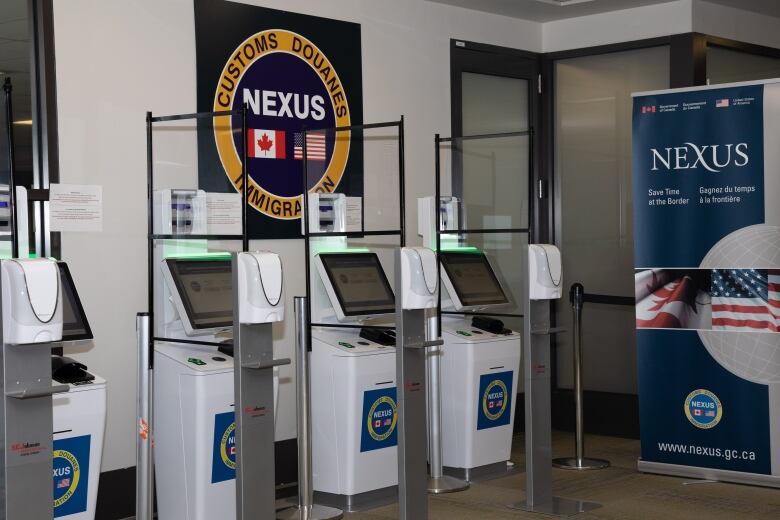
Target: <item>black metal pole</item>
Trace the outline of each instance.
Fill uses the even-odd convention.
[[[311,319],[312,307],[311,302],[312,298],[311,289],[311,258],[310,260],[311,249],[310,245],[308,209],[308,160],[307,143],[308,131],[305,127],[302,132],[302,159],[303,163],[302,184],[302,210],[301,217],[303,220],[303,229],[305,253],[305,276],[306,298],[306,308],[305,337],[309,350],[312,344],[311,329],[312,317]]]
[[[405,208],[405,168],[404,145],[404,116],[402,115],[399,122],[399,167],[400,217],[401,247],[406,246],[406,234],[405,225],[406,221]],[[397,275],[401,276],[398,272]]]
[[[149,320],[148,327],[148,346],[150,350],[148,357],[149,364],[149,368],[153,370],[154,362],[154,333],[155,329],[154,318],[154,239],[153,241],[154,229],[153,196],[154,188],[153,165],[153,138],[152,111],[146,111],[146,120],[147,158],[147,211],[148,215],[147,220],[147,273],[148,307]]]
[[[247,131],[247,114],[248,108],[246,102],[242,108],[241,114],[242,122],[242,138],[243,142],[242,149],[242,196],[243,200],[242,217],[242,251],[247,252],[249,249],[249,243],[247,214],[249,201],[248,200],[248,168],[247,159],[248,155],[247,150],[248,146]]]
[[[435,226],[435,243],[437,259],[437,280],[441,280],[441,264],[438,260],[441,247],[440,210],[440,202],[441,198],[440,187],[440,153],[441,139],[440,134],[435,133],[435,148],[434,152],[435,162],[435,198],[433,202],[434,206],[434,222],[431,224]],[[441,289],[438,293],[437,316],[437,326],[440,334],[442,330],[442,293]]]
[[[15,172],[15,161],[13,131],[12,86],[11,77],[6,77],[3,87],[5,95],[5,107],[7,127],[8,164],[9,170],[9,216],[11,225],[12,257],[19,258],[18,241],[18,235],[16,211]]]

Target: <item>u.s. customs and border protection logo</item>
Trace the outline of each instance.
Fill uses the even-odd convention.
[[[281,220],[298,219],[301,211],[303,128],[328,128],[350,126],[350,112],[345,92],[336,70],[316,45],[299,34],[284,29],[272,29],[259,32],[243,41],[230,56],[219,79],[214,98],[213,108],[215,112],[235,109],[247,103],[247,133],[242,144],[240,115],[213,117],[215,139],[220,161],[235,190],[242,190],[241,145],[247,145],[248,174],[247,197],[250,205],[262,214]],[[307,133],[306,145],[307,149],[309,178],[318,180],[307,184],[310,191],[333,192],[340,183],[348,161],[350,146],[350,132]]]
[[[482,409],[485,416],[492,421],[498,420],[504,413],[507,407],[507,398],[508,390],[505,383],[501,379],[497,379],[490,382],[484,392],[482,398]]]
[[[375,401],[369,409],[366,419],[368,432],[372,439],[379,442],[384,441],[390,437],[395,429],[397,421],[396,404],[394,400],[389,396],[382,396]]]
[[[77,457],[69,451],[62,449],[56,449],[53,453],[54,462],[53,465],[54,489],[54,508],[57,508],[66,503],[74,494],[77,490],[81,474],[81,468]]]
[[[723,414],[723,407],[718,397],[710,391],[705,389],[697,389],[690,393],[685,400],[684,409],[687,419],[696,427],[702,429],[711,429],[718,425],[722,418]]]

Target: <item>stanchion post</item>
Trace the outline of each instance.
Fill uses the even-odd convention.
[[[281,520],[336,520],[343,517],[343,510],[314,504],[313,496],[312,465],[310,395],[310,379],[307,335],[307,297],[294,297],[296,352],[296,387],[297,393],[296,406],[298,453],[298,502],[295,507],[281,512],[277,517]]]
[[[145,312],[136,314],[136,327],[138,354],[138,381],[137,404],[138,430],[136,460],[136,520],[153,520],[154,475],[153,471],[152,406],[152,373],[150,360],[151,350],[149,341],[150,335],[150,314]]]
[[[428,409],[429,414],[428,423],[428,448],[429,466],[428,493],[437,494],[455,492],[468,489],[470,485],[467,481],[443,475],[443,462],[441,438],[442,433],[441,422],[441,390],[440,367],[442,351],[441,346],[429,347],[426,360]],[[437,314],[427,317],[427,340],[437,340],[439,336]]]
[[[558,468],[580,470],[602,469],[609,467],[610,463],[606,460],[586,458],[584,454],[584,422],[583,399],[584,388],[583,383],[582,328],[582,315],[584,299],[584,288],[582,284],[576,283],[571,286],[570,293],[570,300],[572,307],[573,329],[574,386],[575,412],[575,457],[566,457],[553,460],[553,465]]]

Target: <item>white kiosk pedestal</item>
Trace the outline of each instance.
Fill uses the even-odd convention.
[[[236,454],[234,408],[234,358],[209,347],[157,342],[155,347],[154,392],[154,451],[158,514],[159,520],[230,520],[236,517],[235,466]],[[278,401],[278,378],[274,377],[274,401]]]
[[[53,468],[54,518],[61,518],[69,520],[94,520],[100,474],[106,416],[106,381],[96,375],[94,380],[90,382],[70,384],[70,392],[53,395]]]
[[[521,334],[513,331],[509,334],[495,334],[472,327],[470,320],[444,317],[442,323],[444,344],[441,365],[442,401],[442,419],[443,431],[442,440],[443,462],[446,473],[466,480],[506,472],[511,453],[512,439],[516,404],[517,384],[521,355]]]
[[[233,375],[233,359],[216,351],[212,348],[158,343],[155,348],[154,391],[154,450],[158,512],[159,520],[199,520],[234,519],[236,514],[235,481],[235,439]]]
[[[395,349],[360,338],[356,331],[316,329],[312,331],[311,374],[311,397],[313,436],[313,485],[317,503],[338,507],[350,512],[390,503],[396,499],[398,479],[397,462],[397,431]]]

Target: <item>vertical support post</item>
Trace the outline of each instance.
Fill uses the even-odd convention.
[[[154,475],[153,470],[152,437],[152,387],[153,381],[150,360],[151,350],[149,342],[150,334],[150,313],[143,312],[136,315],[136,327],[138,354],[138,386],[137,401],[138,433],[136,455],[136,520],[153,520]]]
[[[11,232],[12,248],[11,252],[12,258],[19,258],[19,243],[16,212],[17,214],[15,183],[15,156],[13,132],[12,84],[9,76],[4,81],[3,89],[5,94],[5,117],[7,124],[8,169],[9,173],[8,185],[9,189],[10,214]],[[24,258],[27,258],[28,254],[24,254]],[[26,212],[26,207],[22,209]]]
[[[2,392],[0,399],[0,444],[0,520],[44,520],[53,518],[52,470],[53,428],[52,395],[69,390],[67,385],[51,385],[51,349],[56,343],[38,343],[19,345],[5,343],[2,329],[7,325],[0,320],[0,385]],[[0,299],[0,316],[2,316],[2,304]],[[0,282],[0,296],[3,288]]]
[[[550,300],[531,300],[529,294],[524,307],[523,332],[523,346],[525,386],[526,500],[508,506],[508,508],[565,517],[599,508],[599,504],[553,496],[552,487],[551,402],[550,329]],[[528,265],[528,248],[524,248],[524,265]]]
[[[309,510],[313,504],[312,459],[311,443],[310,400],[310,388],[308,356],[308,343],[306,339],[306,297],[294,297],[294,303],[296,330],[296,370],[297,392],[296,408],[298,453],[298,486],[299,508]]]
[[[400,248],[395,251],[396,333],[396,379],[398,387],[398,451],[399,493],[399,520],[425,520],[428,516],[427,497],[426,438],[425,434],[426,414],[425,368],[426,364],[426,335],[425,309],[405,310],[402,305],[402,293],[404,289],[401,273],[402,252]]]
[[[443,353],[441,346],[437,345],[430,348],[427,353],[426,361],[427,377],[426,386],[428,402],[428,451],[430,474],[428,480],[428,493],[439,494],[459,491],[468,489],[470,485],[467,481],[444,475],[443,470],[441,414],[441,385],[440,366]],[[437,340],[439,336],[439,324],[438,313],[435,313],[427,318],[427,340]]]
[[[276,365],[273,359],[272,323],[251,324],[240,324],[238,290],[234,290],[233,322],[236,455],[236,520],[265,519],[275,518],[275,474],[273,470],[275,462],[274,451],[274,424],[273,369]],[[232,281],[234,289],[239,287],[238,272],[238,253],[232,253]]]
[[[584,299],[584,288],[582,284],[576,283],[571,286],[570,293],[570,301],[572,306],[573,338],[574,380],[575,422],[575,456],[555,459],[552,465],[558,468],[579,470],[602,469],[610,466],[609,460],[586,458],[584,446],[584,400],[582,341],[582,315]]]
[[[313,500],[311,426],[310,397],[310,379],[307,334],[307,297],[294,297],[295,319],[297,403],[296,401],[297,423],[298,465],[298,502],[297,507],[284,511],[277,517],[281,520],[336,520],[343,517],[343,510],[314,504]]]

